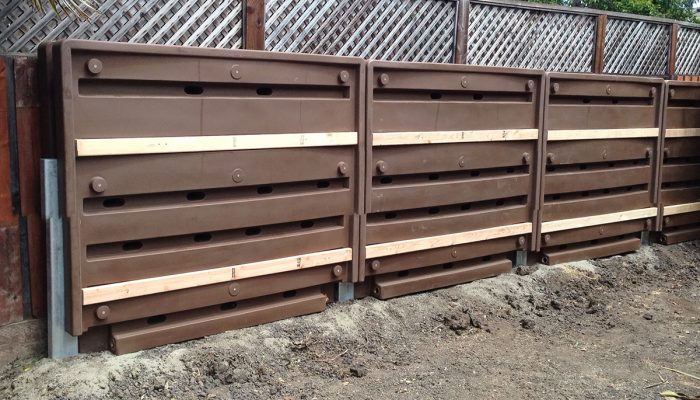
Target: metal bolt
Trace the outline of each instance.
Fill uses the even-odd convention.
[[[339,162],[337,166],[337,170],[340,175],[346,175],[348,171],[348,167],[346,163],[344,162]]]
[[[545,244],[549,242],[550,242],[551,238],[551,235],[549,234],[545,234],[543,238],[543,240]]]
[[[560,88],[560,87],[559,83],[553,83],[551,86],[551,90],[554,94],[555,93],[559,92]]]
[[[646,148],[645,153],[645,157],[647,158],[651,158],[651,157],[653,153],[652,154],[652,149],[650,148]]]
[[[469,84],[467,77],[462,77],[460,83],[463,88],[467,88]]]
[[[373,260],[370,265],[370,267],[372,271],[376,271],[380,269],[381,264],[379,260]]]
[[[343,271],[343,267],[340,265],[335,265],[332,270],[332,272],[335,277],[339,277],[342,275]]]
[[[670,154],[670,149],[668,148],[664,148],[663,153],[664,154],[664,158],[669,158]]]
[[[665,225],[667,225],[671,223],[671,218],[669,217],[665,217],[663,222],[664,222]]]
[[[243,181],[244,177],[244,174],[242,169],[238,168],[232,172],[232,179],[235,183],[239,183]]]
[[[653,87],[650,89],[649,96],[653,98],[654,97],[656,96],[657,89],[654,87]]]
[[[390,79],[388,74],[384,73],[383,73],[379,75],[378,81],[381,86],[386,86],[389,82]]]
[[[548,153],[547,156],[547,161],[549,164],[553,164],[555,162],[556,158],[555,154],[553,153]]]
[[[452,249],[450,255],[451,253],[452,258],[457,258],[458,254],[457,250],[456,249]]]
[[[528,80],[526,87],[526,90],[531,91],[535,88],[535,82],[532,80]]]
[[[87,70],[92,74],[94,75],[98,74],[103,71],[103,66],[102,62],[98,59],[94,58],[87,60],[86,66]]]
[[[90,187],[94,192],[98,193],[102,193],[106,190],[108,186],[107,181],[103,178],[99,176],[95,176],[97,177],[93,177],[90,181]]]
[[[110,309],[109,306],[103,305],[97,308],[95,312],[96,317],[101,320],[104,320],[108,318],[110,313]]]
[[[522,154],[522,160],[523,164],[528,165],[530,164],[531,158],[530,154],[526,152]]]
[[[599,229],[599,235],[604,235],[605,233],[605,227],[601,226]]]
[[[675,89],[670,89],[669,93],[669,97],[671,98],[675,96]]]
[[[522,248],[525,244],[526,242],[526,238],[524,236],[520,236],[519,238],[518,236],[517,242],[518,246]]]
[[[240,292],[240,285],[237,283],[231,283],[228,288],[228,291],[230,295],[234,297],[238,295]]]
[[[646,229],[650,229],[652,225],[652,219],[646,219],[644,225]]]
[[[379,173],[385,173],[388,169],[388,165],[385,161],[381,161],[381,160],[376,163],[376,167]]]
[[[339,72],[338,79],[340,83],[346,83],[349,81],[350,75],[348,71],[344,70],[343,70]]]
[[[458,160],[458,164],[460,168],[461,168],[465,167],[466,163],[465,158],[464,156],[460,156]]]
[[[242,76],[240,66],[238,65],[233,65],[231,68],[230,73],[231,77],[236,80],[240,80]]]
[[[605,90],[606,94],[611,95],[612,93],[612,87],[608,85]]]

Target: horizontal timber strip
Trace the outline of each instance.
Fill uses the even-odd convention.
[[[627,221],[637,219],[653,217],[657,216],[657,207],[641,209],[612,213],[568,219],[544,222],[542,224],[542,233],[546,233],[598,225]]]
[[[76,139],[77,157],[94,156],[105,156],[143,154],[178,153],[195,152],[245,150],[281,148],[316,147],[354,145],[358,144],[358,132],[335,132],[333,133],[299,133],[201,136],[164,137],[122,138],[90,139]]]
[[[476,242],[516,235],[527,234],[532,233],[532,223],[526,222],[517,224],[484,229],[429,237],[384,243],[377,244],[366,246],[366,258],[375,258],[442,247]]]
[[[83,304],[87,305],[183,289],[273,274],[349,261],[352,259],[352,248],[343,248],[289,257],[243,264],[200,271],[149,278],[92,287],[82,289],[83,297]]]
[[[538,129],[506,129],[504,130],[482,130],[460,131],[433,131],[411,132],[379,132],[373,133],[373,146],[407,145],[416,144],[452,143],[469,142],[515,141],[516,140],[537,140],[538,136]]]
[[[689,203],[676,205],[666,206],[663,209],[663,216],[675,215],[685,213],[700,211],[700,202],[696,202],[694,203]]]
[[[666,129],[665,134],[665,138],[692,137],[700,136],[700,128],[676,128],[672,129]]]
[[[646,137],[658,137],[660,132],[659,128],[634,128],[626,129],[594,129],[572,130],[549,130],[548,133],[547,140],[551,141],[605,139],[643,138]]]

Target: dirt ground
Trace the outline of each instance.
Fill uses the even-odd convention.
[[[700,249],[697,244],[647,247],[635,254],[587,262],[570,263],[552,267],[536,266],[492,279],[383,302],[372,298],[332,306],[325,312],[119,357],[106,353],[79,356],[66,360],[22,359],[0,369],[0,399],[250,399],[269,398],[292,399],[432,399],[655,399],[664,389],[700,396],[700,381],[663,367],[700,376]]]

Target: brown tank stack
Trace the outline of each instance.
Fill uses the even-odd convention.
[[[660,197],[659,202],[662,215],[661,223],[662,231],[658,239],[663,243],[671,244],[700,238],[700,83],[689,82],[667,81],[666,86],[666,102],[664,122],[663,162],[661,173]]]
[[[359,220],[364,138],[364,63],[359,59],[349,58],[75,41],[65,41],[50,45],[59,97],[56,123],[62,187],[63,214],[69,226],[70,332],[92,342],[109,342],[112,350],[119,354],[293,316],[321,311],[332,294],[334,282],[354,280],[353,257],[358,241],[356,225]]]
[[[543,81],[543,75],[537,71],[445,65],[372,62],[368,66],[367,156],[365,210],[360,249],[360,273],[357,297],[370,294],[382,299],[461,283],[510,271],[512,264],[509,256],[530,246],[537,199],[536,195]]]
[[[640,246],[640,232],[654,229],[654,220],[657,215],[656,199],[657,157],[659,146],[663,83],[661,79],[578,74],[548,73],[547,78],[548,97],[545,107],[545,162],[543,176],[540,237],[541,261],[548,264],[612,255],[637,250]]]

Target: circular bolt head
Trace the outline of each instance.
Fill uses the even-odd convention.
[[[602,153],[602,155],[601,153],[603,159],[607,159],[607,154],[608,156],[607,149],[603,148]]]
[[[232,172],[232,179],[235,183],[239,183],[243,181],[244,177],[243,169],[237,168]]]
[[[335,277],[339,277],[342,275],[343,271],[343,267],[340,265],[335,265],[332,270],[332,272]]]
[[[670,89],[669,93],[669,97],[671,97],[671,98],[675,96],[675,89]]]
[[[343,70],[339,72],[338,79],[340,83],[346,83],[349,81],[350,75],[348,71],[344,70]]]
[[[384,73],[383,73],[378,77],[378,81],[381,86],[386,86],[389,82],[390,79],[388,74]]]
[[[545,234],[543,238],[544,243],[548,243],[551,239],[551,235],[549,234]]]
[[[650,89],[649,96],[653,98],[654,97],[656,96],[657,89],[654,87],[653,87]]]
[[[97,308],[95,312],[97,318],[101,320],[104,320],[108,318],[110,313],[110,309],[107,305],[102,305]]]
[[[388,170],[388,165],[385,161],[381,161],[381,160],[376,163],[376,167],[378,171],[379,172],[383,174],[384,173]]]
[[[548,153],[547,156],[547,162],[550,164],[554,163],[556,159],[556,157],[554,153]]]
[[[469,86],[469,82],[467,78],[468,77],[462,77],[460,83],[463,88],[467,88]]]
[[[348,168],[347,163],[343,162],[339,162],[337,166],[337,170],[340,175],[346,175],[348,172]]]
[[[376,271],[380,269],[381,264],[379,260],[374,260],[370,263],[370,267],[372,271]]]
[[[527,153],[523,153],[522,158],[522,160],[523,164],[528,165],[529,165],[531,161],[531,157],[529,153],[525,152]]]
[[[240,292],[240,285],[237,283],[233,283],[229,285],[228,290],[229,294],[234,297],[238,295]]]
[[[601,235],[605,234],[605,228],[601,226],[599,229],[599,234]]]
[[[608,85],[605,90],[606,94],[611,95],[612,93],[612,87]]]
[[[461,168],[465,167],[466,163],[465,157],[464,156],[460,156],[458,160],[458,164]]]
[[[457,250],[456,249],[452,249],[450,254],[451,254],[452,259],[453,258],[457,258],[458,254]]]
[[[559,92],[560,88],[560,87],[559,83],[553,83],[551,86],[551,90],[554,94],[555,93]]]
[[[233,65],[231,68],[230,73],[231,77],[236,80],[242,79],[241,78],[242,76],[240,66],[238,65]]]
[[[526,87],[527,90],[530,91],[534,90],[535,86],[535,82],[532,80],[528,80]]]
[[[526,238],[524,236],[520,236],[519,238],[518,236],[517,242],[518,246],[523,247],[526,243]]]
[[[108,187],[107,182],[105,179],[99,176],[95,176],[97,177],[93,177],[90,181],[90,187],[93,192],[98,193],[103,193],[107,188]]]
[[[95,58],[91,58],[93,59],[89,59],[86,63],[86,67],[89,72],[94,75],[99,74],[103,69],[103,65],[102,63],[99,59]]]
[[[649,229],[650,227],[651,229],[652,223],[652,219],[646,219],[645,222],[645,228]]]
[[[663,222],[667,225],[671,223],[671,218],[669,217],[665,217]]]

